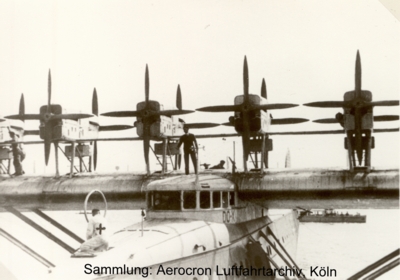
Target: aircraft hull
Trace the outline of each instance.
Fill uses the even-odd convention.
[[[298,231],[297,211],[293,211],[273,221],[267,216],[237,224],[227,224],[185,219],[150,219],[143,223],[143,237],[140,223],[131,226],[113,235],[109,240],[116,247],[108,251],[101,253],[96,258],[73,258],[63,267],[55,269],[51,275],[55,280],[60,274],[68,273],[72,279],[143,279],[144,270],[139,271],[139,268],[150,267],[147,278],[152,279],[193,279],[207,276],[211,279],[277,279],[271,274],[275,267],[270,260],[279,268],[286,265],[269,243],[265,240],[267,239],[278,246],[269,232],[273,232],[283,245],[288,253],[294,258],[296,254]],[[93,273],[102,267],[114,267],[123,269],[114,271],[103,269],[104,274],[100,276]],[[123,268],[127,269],[136,268],[136,274],[132,275],[124,272]],[[253,268],[251,277],[245,275],[244,268]],[[242,267],[242,271],[231,269],[235,267]],[[85,267],[86,263],[91,265]]]

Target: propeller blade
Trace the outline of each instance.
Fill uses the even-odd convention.
[[[283,109],[290,108],[298,106],[300,106],[296,104],[284,103],[276,104],[270,104],[256,105],[252,105],[251,108],[255,110],[257,109],[262,110],[266,110]]]
[[[99,127],[99,131],[116,131],[130,129],[134,127],[135,126],[125,125],[110,125],[108,126],[101,126]]]
[[[22,120],[40,120],[42,119],[42,115],[36,114],[24,114],[23,116],[19,115],[14,115],[6,116],[5,118],[9,119]]]
[[[319,102],[314,102],[303,104],[305,106],[313,107],[330,108],[337,108],[350,107],[349,104],[350,106],[349,102],[343,101],[323,101]]]
[[[320,131],[299,131],[281,132],[272,132],[266,133],[269,135],[312,135],[331,134],[344,134],[345,132],[345,130],[322,130]]]
[[[266,99],[267,99],[267,90],[266,85],[264,77],[262,81],[261,92],[261,96]]]
[[[46,111],[47,115],[48,114],[50,113],[51,97],[51,73],[49,68],[48,79],[48,103]]]
[[[97,116],[99,115],[98,102],[98,98],[96,88],[94,88],[92,100],[92,114]]]
[[[180,85],[178,85],[177,93],[176,106],[179,110],[182,110],[182,97],[180,87]]]
[[[189,129],[193,129],[210,128],[215,127],[220,125],[221,124],[211,123],[185,123],[185,127],[188,127]]]
[[[375,101],[369,102],[368,101],[367,106],[399,106],[399,100],[387,100],[385,101]]]
[[[374,116],[374,121],[378,122],[383,121],[392,121],[399,120],[399,116],[397,115],[383,115],[381,116]]]
[[[109,112],[100,114],[103,116],[116,117],[135,117],[140,116],[140,112],[136,111],[116,111],[112,112]]]
[[[146,166],[147,175],[150,175],[149,160],[150,141],[150,128],[146,121],[146,123],[144,125],[143,137],[144,151],[144,155]]]
[[[149,98],[149,73],[147,64],[146,63],[145,78],[145,95],[146,109],[148,104]]]
[[[227,123],[223,123],[220,125],[227,126],[232,126],[232,127],[235,125],[230,122],[225,122]]]
[[[398,132],[399,130],[399,128],[390,128],[386,129],[374,129],[374,133],[378,133],[393,132]]]
[[[359,92],[361,92],[361,77],[362,73],[361,68],[361,61],[360,57],[359,50],[357,50],[356,62],[355,71],[355,86],[356,98]]]
[[[24,96],[22,93],[21,95],[19,107],[19,115],[22,116],[25,114],[25,107],[24,100]]]
[[[93,158],[93,162],[94,170],[96,170],[97,164],[97,141],[94,141],[94,145]]]
[[[241,111],[241,105],[220,105],[218,106],[212,106],[204,107],[196,109],[196,111],[209,112],[228,112]]]
[[[271,124],[274,125],[294,124],[301,123],[309,121],[308,119],[300,118],[283,118],[281,119],[271,119]]]
[[[64,119],[72,119],[72,120],[88,118],[93,117],[93,115],[91,114],[87,114],[77,113],[75,114],[63,114],[53,115],[52,114],[51,119],[57,119],[55,120]]]
[[[242,114],[243,116],[243,133],[242,137],[243,153],[243,163],[244,171],[247,172],[247,160],[249,155],[250,145],[250,132],[249,115],[246,111]],[[239,107],[243,108],[248,107],[249,103],[249,75],[248,70],[247,59],[245,55],[244,62],[243,75],[244,97],[243,104]]]
[[[325,124],[339,123],[337,119],[333,118],[327,118],[325,119],[321,119],[313,120],[313,122]]]
[[[244,62],[243,75],[244,93],[244,103],[246,104],[248,103],[249,95],[249,75],[248,70],[247,59],[245,55]]]
[[[245,127],[242,136],[243,155],[243,161],[244,171],[247,172],[247,162],[249,154],[250,146],[250,135],[248,126],[248,124],[246,129]],[[245,121],[243,125],[245,126]]]
[[[45,137],[44,141],[45,157],[45,163],[47,167],[49,159],[51,146],[52,135],[52,131],[51,126],[46,124],[45,127]]]
[[[2,117],[0,117],[0,122],[6,121],[6,119]]]
[[[39,135],[39,130],[24,130],[24,135]]]
[[[187,114],[195,112],[196,111],[190,110],[177,110],[171,109],[173,110],[168,110],[160,111],[157,113],[155,113],[155,114],[167,116],[180,115]]]

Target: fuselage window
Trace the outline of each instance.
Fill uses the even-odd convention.
[[[183,195],[184,203],[184,209],[195,209],[196,207],[196,192],[194,191],[185,191]]]
[[[229,192],[229,204],[230,206],[234,206],[235,204],[235,199],[234,192]]]
[[[228,208],[229,204],[228,205],[229,198],[228,200],[229,195],[228,197],[228,192],[223,192],[222,195],[222,205],[223,203],[222,207],[224,208]]]
[[[210,207],[210,192],[208,191],[201,191],[200,194],[200,208],[203,209],[209,209]]]
[[[213,192],[212,197],[213,195],[213,208],[220,208],[221,206],[221,192],[217,191],[219,192]]]
[[[162,192],[154,192],[154,210],[180,210],[180,192],[178,191],[166,191]]]

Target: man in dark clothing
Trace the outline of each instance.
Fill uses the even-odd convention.
[[[210,168],[211,169],[226,169],[224,167],[225,161],[223,160],[221,160],[220,163]]]
[[[189,128],[184,126],[184,130],[185,134],[180,137],[178,145],[178,150],[182,144],[183,143],[184,156],[185,166],[185,172],[187,176],[189,173],[189,156],[190,154],[194,167],[195,172],[197,175],[197,164],[196,153],[198,149],[197,141],[196,140],[194,135],[188,132]]]
[[[18,176],[22,175],[25,173],[22,166],[22,162],[25,158],[25,152],[24,152],[22,147],[21,144],[16,143],[12,143],[11,145],[12,147],[13,159],[13,163],[15,171],[16,172],[12,175]],[[10,135],[13,140],[12,142],[17,142],[19,139],[18,135],[14,133],[11,132]]]

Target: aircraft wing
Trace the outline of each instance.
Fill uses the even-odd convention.
[[[302,131],[280,132],[271,132],[267,135],[310,135],[333,134],[344,134],[346,130],[324,130],[320,131]],[[125,137],[123,138],[98,138],[78,139],[74,141],[77,143],[89,142],[96,141],[140,141],[144,139],[140,137]],[[241,135],[237,133],[230,134],[213,134],[195,135],[197,139],[210,138],[219,138],[236,137],[240,137]],[[374,133],[399,132],[399,128],[388,128],[386,129],[374,129]],[[36,144],[44,144],[43,139],[38,141],[19,141],[15,143],[18,143],[27,145]],[[11,142],[6,143],[0,143],[0,146],[6,146],[11,144]],[[177,139],[181,136],[175,136],[173,137],[168,137],[171,139]],[[58,142],[73,142],[68,140],[61,140]],[[55,142],[54,140],[51,142]]]

